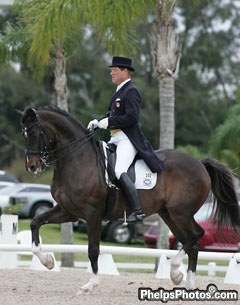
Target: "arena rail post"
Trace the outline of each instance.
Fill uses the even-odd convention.
[[[17,243],[18,222],[18,217],[19,216],[15,215],[2,214],[0,218],[0,244],[8,243],[10,245],[15,246]],[[11,252],[13,251],[9,251],[6,253],[0,253],[0,268],[2,268],[13,269],[17,267],[17,253]]]

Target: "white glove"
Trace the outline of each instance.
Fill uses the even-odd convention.
[[[105,118],[103,119],[98,122],[98,128],[105,129],[109,128],[108,127],[108,118]]]
[[[89,131],[93,131],[94,129],[98,127],[98,120],[96,119],[92,120],[91,120],[88,125],[87,128]]]

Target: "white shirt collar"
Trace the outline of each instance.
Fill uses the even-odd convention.
[[[125,84],[131,80],[129,77],[128,79],[124,81],[120,84],[117,86],[116,92],[120,90]]]

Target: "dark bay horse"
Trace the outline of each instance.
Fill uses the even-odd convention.
[[[49,223],[59,223],[76,221],[79,217],[85,219],[87,223],[88,233],[88,254],[94,275],[85,286],[81,287],[83,291],[91,291],[98,283],[98,261],[102,220],[105,215],[106,201],[108,189],[104,179],[103,158],[93,137],[79,121],[70,114],[55,107],[45,107],[37,110],[29,107],[25,109],[21,119],[21,124],[26,143],[26,169],[33,173],[40,173],[47,165],[54,164],[54,171],[51,189],[52,194],[58,204],[53,209],[34,218],[31,223],[33,251],[39,258],[42,263],[50,269],[53,268],[53,260],[51,256],[42,252],[39,239],[39,230],[41,225]],[[156,213],[160,215],[178,240],[183,244],[183,248],[171,261],[171,279],[176,284],[180,284],[184,276],[179,268],[184,256],[188,254],[188,270],[186,282],[187,288],[193,289],[195,285],[195,276],[199,246],[197,241],[203,236],[204,231],[194,219],[194,215],[203,204],[212,189],[215,205],[215,219],[219,225],[227,223],[239,234],[240,215],[238,202],[230,169],[216,160],[209,158],[199,161],[186,154],[171,150],[157,151],[158,156],[165,162],[166,168],[158,177],[156,186],[151,190],[138,190],[139,198],[146,216]],[[114,219],[123,218],[124,209],[128,215],[130,208],[123,193],[119,189],[116,203],[111,213]]]

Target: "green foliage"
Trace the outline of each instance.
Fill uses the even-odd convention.
[[[155,1],[135,0],[128,1],[122,0],[115,1],[103,0],[95,0],[91,1],[87,1],[86,19],[91,25],[97,29],[98,36],[108,50],[109,50],[113,53],[122,54],[133,54],[133,48],[137,45],[136,40],[136,27],[143,19],[146,23],[146,17],[148,9],[154,7]]]
[[[147,8],[155,2],[153,1],[137,0],[127,1],[121,0],[109,2],[109,0],[90,0],[86,1],[80,0],[42,0],[44,1],[32,0],[25,1],[19,0],[14,0],[14,8],[18,15],[18,20],[21,26],[21,30],[15,28],[8,31],[8,42],[10,42],[12,36],[18,37],[22,45],[21,49],[27,50],[27,61],[33,68],[35,74],[42,77],[51,63],[56,50],[61,46],[69,55],[73,49],[71,42],[77,42],[79,30],[82,25],[90,24],[93,29],[95,28],[98,36],[107,48],[113,52],[124,53],[127,49],[132,51],[135,31],[135,25],[140,23],[141,18],[146,17]]]
[[[12,24],[8,22],[6,24],[6,28],[5,30],[7,34],[1,36],[0,43],[0,58],[1,62],[5,63],[6,62],[11,62],[12,60],[17,61],[21,61],[26,64],[27,62],[26,60],[28,56],[31,41],[29,36],[25,34],[27,34],[25,28],[21,27],[20,24]]]
[[[5,214],[19,215],[21,210],[21,205],[19,204],[15,204],[17,205],[8,205],[3,208],[2,209],[2,213]]]
[[[237,25],[239,18],[239,10],[237,10],[235,1],[230,2],[218,1],[213,0],[211,1],[200,1],[197,8],[193,5],[189,5],[189,1],[179,1],[179,12],[183,19],[181,23],[183,31],[179,33],[182,43],[182,53],[179,73],[179,77],[176,81],[176,146],[192,144],[199,147],[203,150],[207,151],[209,146],[209,138],[214,136],[216,127],[224,121],[228,109],[235,101],[235,91],[239,86],[239,72],[238,66],[235,61],[235,55],[238,43],[236,37]]]
[[[23,154],[24,150],[24,142],[21,134],[20,121],[20,117],[16,110],[23,110],[28,105],[38,105],[45,104],[48,99],[49,101],[49,96],[47,92],[29,76],[27,71],[17,72],[12,66],[2,66],[0,72],[0,145],[1,149],[0,162],[0,167],[7,166],[16,158]]]
[[[231,167],[236,169],[238,176],[240,173],[240,149],[239,151],[240,143],[240,103],[229,108],[225,121],[219,126],[218,126],[214,135],[211,140],[211,146],[210,148],[211,154],[220,159],[231,165]]]
[[[81,10],[84,1],[78,0],[79,1],[70,0],[72,1],[58,0],[45,0],[41,1],[35,0],[24,1],[20,0],[15,0],[14,10],[19,14],[19,20],[21,21],[21,25],[25,32],[25,35],[31,40],[31,45],[29,50],[30,60],[33,65],[41,66],[39,67],[48,65],[51,61],[51,54],[59,43],[63,43],[68,35],[70,36],[78,30],[80,25],[79,21],[82,19]]]

